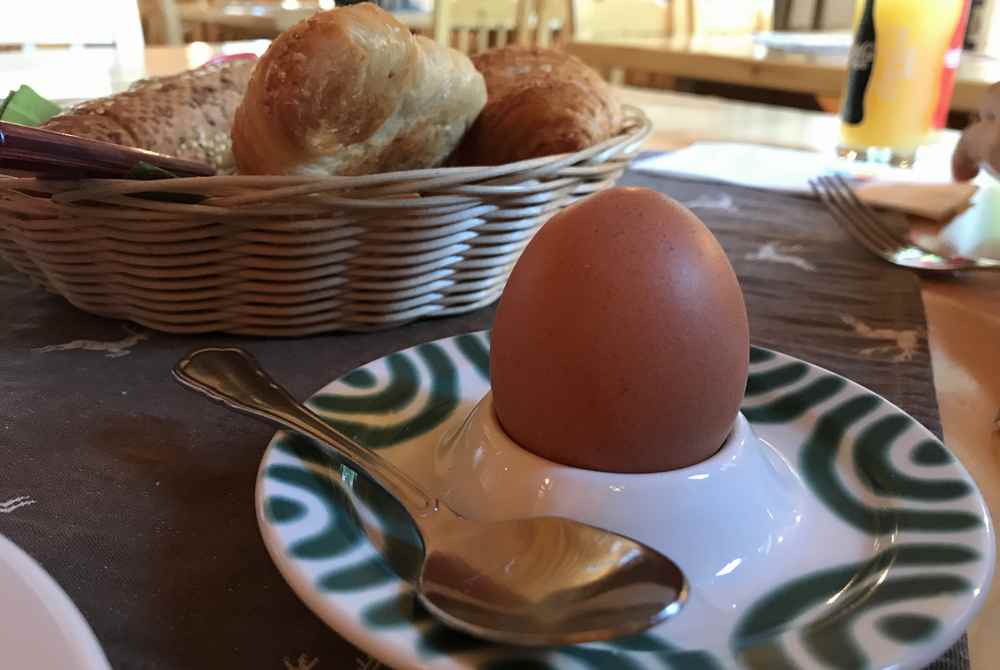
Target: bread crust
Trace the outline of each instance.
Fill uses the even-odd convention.
[[[488,94],[486,106],[456,152],[456,162],[463,165],[493,165],[549,155],[579,151],[616,135],[622,127],[621,107],[610,88],[598,73],[573,56],[557,50],[514,46],[488,51],[473,57],[472,61],[485,78]]]
[[[173,76],[147,79],[135,83],[128,91],[84,102],[54,117],[42,126],[46,129],[148,150],[191,160],[206,162],[221,170],[230,170],[233,165],[230,136],[231,120],[246,88],[254,64],[252,60],[237,60],[206,65]]]
[[[413,34],[387,12],[368,3],[341,7],[316,14],[279,35],[259,61],[241,105],[237,109],[232,131],[234,152],[239,172],[248,174],[356,175],[437,166],[448,157],[487,101],[483,78],[465,55]]]

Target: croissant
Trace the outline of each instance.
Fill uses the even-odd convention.
[[[221,170],[232,169],[232,159],[230,134],[231,120],[247,86],[253,66],[253,60],[236,60],[203,66],[173,76],[147,79],[135,83],[128,91],[84,102],[54,117],[42,126],[46,129],[209,163]]]
[[[415,37],[389,13],[366,2],[318,13],[278,35],[255,68],[242,104],[237,109],[232,131],[234,156],[241,174],[355,175],[435,166],[443,162],[452,152],[487,100],[484,80],[466,56],[423,37]]]
[[[548,155],[578,151],[612,137],[620,131],[622,123],[621,107],[610,88],[598,73],[573,56],[560,51],[538,48],[506,47],[481,53],[471,58],[476,67],[484,76],[488,92],[487,104],[456,152],[455,162],[465,165],[494,165]]]

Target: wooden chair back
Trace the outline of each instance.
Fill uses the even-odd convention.
[[[685,4],[689,0],[571,0],[571,22],[574,39],[583,40],[611,37],[656,37],[670,34],[678,4]]]
[[[571,22],[573,39],[581,41],[596,40],[620,40],[669,37],[683,38],[710,35],[750,34],[756,31],[769,29],[773,14],[774,0],[745,0],[737,4],[730,0],[571,0]],[[672,78],[640,71],[626,71],[617,62],[590,63],[601,70],[611,82],[660,88],[673,88],[675,83]]]
[[[753,33],[772,29],[774,20],[775,6],[774,0],[743,0],[737,3],[730,0],[686,0],[688,7],[686,13],[689,18],[688,26],[676,26],[675,34],[708,35],[748,35]]]
[[[512,41],[522,42],[521,29],[527,26],[530,20],[530,5],[528,0],[435,0],[433,12],[433,37],[440,43],[450,45],[467,54],[474,54],[491,48],[504,46]]]
[[[758,31],[772,29],[775,0],[746,0],[736,3],[731,0],[571,0],[571,20],[574,38],[583,40],[608,37],[658,37],[663,36],[751,34]]]
[[[180,46],[184,44],[184,32],[176,0],[139,0],[139,4],[145,38],[147,45],[163,45]]]
[[[612,38],[633,38],[662,37],[670,35],[677,18],[676,13],[679,6],[685,4],[688,0],[572,0],[570,7],[573,39],[582,41]],[[612,84],[651,84],[645,73],[626,72],[625,68],[616,63],[591,63]],[[673,80],[661,82],[663,86],[670,87]]]
[[[572,17],[571,0],[534,0],[533,5],[529,10],[530,18],[530,25],[529,34],[526,41],[540,47],[559,47],[571,38],[572,28]]]

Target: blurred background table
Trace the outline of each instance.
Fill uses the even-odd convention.
[[[230,28],[266,36],[276,35],[319,10],[333,8],[333,0],[288,0],[278,3],[256,1],[202,2],[176,4],[175,0],[161,0],[164,13],[174,13],[181,24],[191,30],[191,39],[201,41],[217,40],[222,29]],[[430,10],[400,0],[392,4],[398,7],[391,10],[394,17],[416,33],[426,34],[430,32],[432,20]],[[179,34],[171,40],[175,45],[184,42]]]
[[[617,83],[713,94],[730,98],[810,109],[836,110],[845,75],[852,2],[830,3],[814,0],[376,0],[410,29],[471,53],[507,43],[565,47],[608,74]],[[0,23],[0,52],[22,49],[39,54],[50,47],[112,45],[131,53],[126,60],[137,61],[143,46],[182,46],[191,42],[214,42],[271,38],[314,12],[359,0],[216,0],[103,0],[99,13],[91,3],[74,0],[36,0],[22,3]],[[973,0],[976,17],[967,36],[953,101],[951,127],[962,128],[986,87],[1000,79],[1000,61],[979,51],[1000,55],[1000,31],[991,25],[1000,3]],[[827,32],[793,32],[810,28]]]
[[[575,39],[567,44],[567,50],[599,69],[619,68],[674,77],[809,94],[836,100],[841,95],[847,71],[847,48],[819,48],[773,47],[752,35],[638,36],[609,35]],[[988,86],[1000,80],[1000,61],[986,55],[965,52],[959,65],[952,110],[976,111]]]
[[[921,287],[927,315],[929,344],[945,442],[975,477],[995,515],[1000,508],[1000,433],[993,430],[993,422],[1000,405],[1000,356],[996,355],[1000,334],[1000,277],[979,275],[942,280],[925,279]],[[624,101],[642,108],[653,121],[654,132],[645,149],[675,149],[699,140],[724,140],[832,151],[837,139],[839,123],[834,115],[675,93],[625,88],[620,90]],[[170,74],[199,65],[217,54],[262,53],[268,42],[257,40],[216,45],[197,43],[182,47],[151,47],[137,54],[105,48],[91,48],[26,56],[22,52],[0,53],[0,91],[27,82],[52,99],[70,99],[104,95],[127,87],[129,82],[139,77]],[[985,608],[968,631],[974,670],[991,670],[1000,656],[1000,641],[994,633],[1000,629],[1000,579],[998,575]],[[945,160],[958,135],[946,130],[928,155],[934,160]]]

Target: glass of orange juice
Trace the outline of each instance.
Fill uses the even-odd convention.
[[[942,107],[947,110],[954,84],[954,72],[961,54],[961,46],[970,0],[856,0],[854,23],[854,41],[848,58],[848,75],[841,110],[841,140],[837,153],[848,158],[902,165],[912,164],[919,147],[928,142]]]

